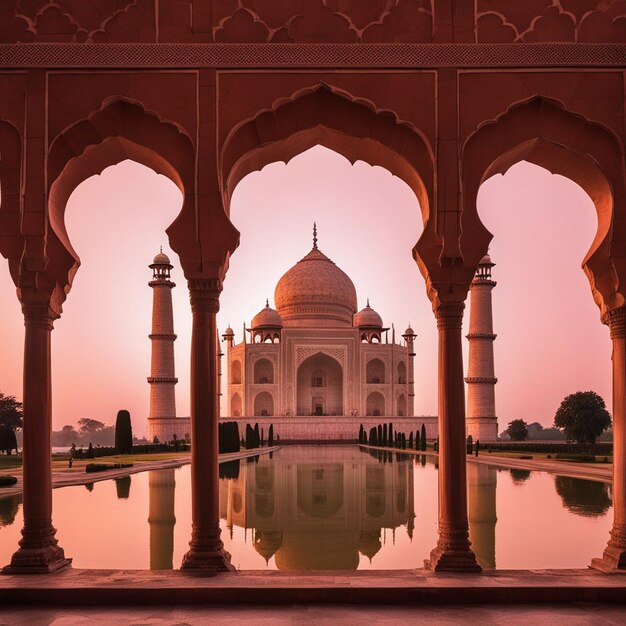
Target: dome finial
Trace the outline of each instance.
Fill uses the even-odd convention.
[[[160,247],[160,253],[164,252],[163,251],[162,248],[162,244]]]
[[[366,305],[369,309],[370,307],[370,301],[368,296],[367,301],[367,305]]]
[[[269,308],[269,300],[270,299],[266,298],[266,308]]]
[[[313,229],[313,247],[314,249],[318,249],[317,240],[317,231],[316,222],[314,222]]]

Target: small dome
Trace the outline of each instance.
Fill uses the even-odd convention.
[[[479,264],[479,266],[483,265],[487,265],[492,266],[494,265],[489,254],[486,254],[481,260]]]
[[[409,325],[406,330],[405,329],[404,335],[415,335],[415,334],[411,326]]]
[[[251,326],[253,330],[261,328],[282,328],[283,325],[281,317],[278,312],[269,306],[269,302],[266,300],[266,306],[253,318]]]
[[[162,252],[162,248],[161,248],[159,253],[155,256],[152,264],[151,267],[154,265],[166,265],[171,267],[171,265],[170,260],[168,256]]]
[[[369,299],[365,308],[354,315],[354,326],[361,328],[382,328],[383,324],[382,319],[376,311],[369,306]]]
[[[234,336],[234,332],[230,325],[229,325],[224,333],[224,337],[230,337]]]

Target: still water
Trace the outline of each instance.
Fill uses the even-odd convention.
[[[220,505],[222,537],[237,569],[388,569],[421,567],[437,540],[437,472],[436,457],[391,455],[377,458],[355,446],[294,446],[252,459],[221,466]],[[563,477],[537,472],[497,469],[477,463],[467,463],[470,537],[480,563],[488,569],[583,568],[604,550],[611,525],[611,486],[604,483]],[[118,479],[54,490],[54,520],[59,540],[76,568],[168,569],[179,566],[189,541],[191,522],[189,465],[179,469],[156,470]],[[0,499],[0,565],[8,563],[19,539],[22,522],[21,497]]]

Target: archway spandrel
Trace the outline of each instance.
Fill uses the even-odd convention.
[[[435,72],[429,71],[379,73],[374,75],[358,72],[339,72],[330,74],[321,72],[290,72],[280,73],[278,81],[275,73],[259,72],[242,74],[234,72],[219,72],[217,76],[218,93],[229,105],[219,109],[219,140],[222,145],[235,128],[265,112],[272,112],[308,93],[318,91],[322,85],[329,91],[350,101],[368,108],[377,113],[390,112],[399,120],[421,134],[430,145],[434,145],[436,134]],[[231,98],[230,94],[241,92],[248,94],[246,98]]]
[[[624,134],[624,106],[622,97],[618,105],[614,98],[598,98],[597,94],[604,93],[608,94],[623,92],[623,73],[619,71],[593,72],[581,72],[575,71],[563,72],[555,71],[548,74],[526,71],[501,72],[463,72],[459,74],[459,140],[462,146],[472,134],[482,126],[493,121],[520,102],[524,102],[536,97],[540,97],[560,103],[563,108],[575,112],[604,125],[620,136]]]

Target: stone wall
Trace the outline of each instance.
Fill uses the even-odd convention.
[[[267,440],[270,425],[273,425],[274,437],[280,436],[280,442],[291,442],[358,441],[359,426],[363,424],[366,431],[379,424],[392,422],[394,430],[405,433],[408,437],[409,433],[421,429],[422,423],[426,426],[427,439],[436,439],[438,432],[438,418],[434,416],[396,417],[365,417],[335,416],[313,417],[295,417],[273,416],[271,417],[222,417],[219,421],[224,422],[233,420],[239,422],[239,433],[243,436],[247,423],[253,427],[257,422]]]

